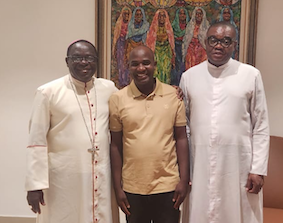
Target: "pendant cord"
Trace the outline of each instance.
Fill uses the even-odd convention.
[[[92,148],[91,150],[92,154],[92,196],[93,216],[93,222],[97,221],[96,220],[95,215],[95,190],[94,179],[95,179],[94,175],[95,171],[94,172],[95,156],[95,144],[96,124],[96,120],[94,120],[93,119],[91,109],[91,104],[89,98],[87,94],[86,83],[84,89],[87,100],[90,113],[90,117],[91,125],[92,137],[88,127],[87,124],[79,99],[77,95],[78,95],[76,88],[69,75],[69,80],[73,91],[75,95],[76,99],[80,109],[81,115],[84,121],[85,126],[87,130]],[[97,118],[97,96],[95,87],[94,86],[95,100],[95,104],[94,102],[95,110],[95,119]],[[92,126],[93,121],[94,121],[94,128],[93,125]]]
[[[90,131],[87,125],[87,124],[82,108],[81,104],[77,95],[78,93],[70,77],[69,76],[69,80],[73,91],[80,109],[81,115],[83,119],[90,141],[92,149],[94,149],[95,139],[96,121],[94,123],[94,129],[93,126],[91,123],[92,137]],[[91,111],[89,98],[87,94],[87,90],[85,85],[84,91],[85,89],[85,94],[87,98],[89,110],[90,110],[90,118],[92,124],[92,115]],[[97,99],[96,90],[94,87],[95,97],[95,117],[96,119],[97,111]]]

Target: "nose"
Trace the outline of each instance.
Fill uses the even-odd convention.
[[[88,63],[87,59],[84,57],[82,57],[81,63]]]
[[[145,69],[144,65],[141,63],[140,63],[137,68],[138,71],[141,71]]]
[[[218,48],[223,48],[223,46],[222,46],[220,41],[217,41],[217,44],[213,47]]]

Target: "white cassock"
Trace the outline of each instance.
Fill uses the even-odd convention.
[[[217,68],[206,61],[194,67],[183,73],[180,85],[184,93],[187,110],[187,115],[189,124],[191,172],[192,187],[189,199],[185,202],[183,207],[186,211],[183,215],[183,223],[263,223],[262,214],[263,210],[262,191],[258,194],[252,194],[247,192],[245,187],[249,173],[267,175],[267,170],[269,147],[269,129],[267,108],[264,90],[260,72],[252,66],[230,59],[227,63]]]
[[[112,223],[111,204],[111,182],[109,148],[110,140],[109,136],[108,119],[109,115],[108,108],[108,100],[112,93],[117,90],[112,81],[99,78],[94,78],[85,84],[71,77],[71,75],[67,75],[63,77],[46,84],[38,88],[36,94],[32,110],[29,129],[29,138],[27,151],[27,164],[26,189],[27,191],[43,189],[46,206],[41,206],[42,214],[38,215],[37,222],[44,223]],[[87,151],[94,146],[95,150],[94,160],[92,160],[92,154]],[[112,222],[117,222],[116,215]]]

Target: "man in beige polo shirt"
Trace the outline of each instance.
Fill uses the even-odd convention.
[[[109,101],[110,116],[111,144],[110,156],[114,187],[118,204],[122,210],[127,216],[127,223],[148,223],[152,221],[155,223],[178,223],[179,217],[179,207],[185,198],[188,186],[189,174],[188,143],[186,133],[186,120],[184,104],[176,97],[176,91],[172,86],[161,83],[158,79],[153,77],[154,72],[156,65],[153,52],[146,46],[139,46],[130,53],[129,64],[129,69],[132,80],[130,85],[112,95]]]

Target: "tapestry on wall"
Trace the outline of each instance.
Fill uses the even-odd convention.
[[[112,54],[111,59],[111,78],[119,89],[129,84],[130,78],[127,65],[130,51],[135,47],[141,45],[145,45],[153,50],[157,64],[155,75],[162,82],[174,85],[178,85],[183,72],[191,67],[200,63],[207,58],[205,50],[205,38],[208,27],[216,21],[229,21],[237,30],[236,36],[238,44],[233,54],[233,58],[238,59],[239,55],[239,41],[241,8],[241,0],[112,0],[112,7],[111,12],[112,16],[111,25]]]

